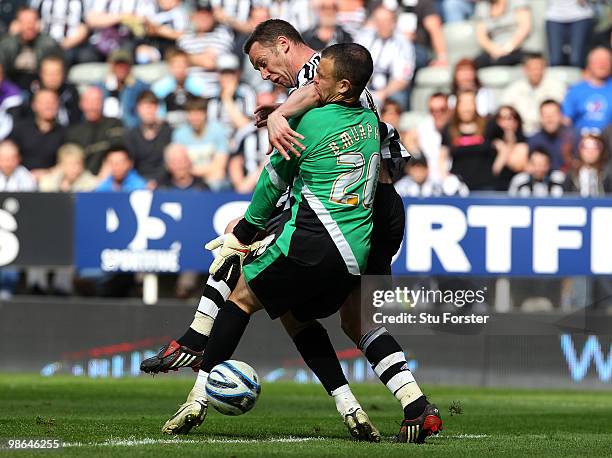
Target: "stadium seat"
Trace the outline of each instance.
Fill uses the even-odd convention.
[[[133,73],[135,77],[145,82],[150,84],[160,79],[165,76],[168,72],[167,66],[163,61],[158,63],[135,65],[133,68]]]
[[[417,73],[415,81],[417,87],[433,87],[441,91],[448,91],[451,85],[451,68],[430,67],[426,67],[420,69]]]
[[[514,81],[522,77],[522,70],[520,66],[513,67],[511,66],[493,66],[491,67],[483,68],[478,71],[478,77],[483,86],[494,88],[504,88]]]
[[[399,128],[401,132],[406,132],[404,131],[416,129],[421,122],[428,116],[428,112],[414,111],[408,111],[410,112],[405,112],[401,115],[399,123]]]
[[[472,58],[476,57],[480,52],[480,47],[477,41],[475,31],[475,23],[472,21],[462,21],[444,24],[443,31],[447,45],[448,51],[448,58],[451,68],[456,62],[465,57]]]
[[[82,64],[78,64],[71,67],[68,74],[68,81],[79,86],[84,85],[96,84],[103,81],[104,78],[108,71],[108,67],[106,63],[84,63]]]
[[[562,66],[558,66],[556,67],[549,67],[547,70],[547,75],[549,75],[555,79],[563,82],[569,86],[579,81],[582,77],[582,70],[576,67]]]

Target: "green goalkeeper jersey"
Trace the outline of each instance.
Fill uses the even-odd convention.
[[[286,160],[275,150],[260,177],[245,216],[246,220],[260,229],[264,228],[281,195],[291,185],[290,212],[281,232],[262,257],[261,261],[244,266],[245,275],[248,282],[267,266],[266,257],[272,262],[280,253],[305,265],[316,265],[320,258],[317,254],[317,237],[326,232],[330,236],[342,257],[349,273],[358,275],[364,272],[369,251],[372,226],[372,209],[380,159],[380,137],[378,129],[378,119],[372,111],[359,105],[332,103],[310,110],[302,116],[289,121],[292,128],[304,136],[303,144],[306,148],[299,157]]]

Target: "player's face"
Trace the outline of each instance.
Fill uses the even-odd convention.
[[[334,67],[333,60],[326,58],[322,58],[319,65],[314,79],[314,83],[317,90],[323,103],[329,102],[332,99],[338,94],[337,89],[337,82],[333,75],[334,75]]]
[[[269,80],[276,84],[281,85],[285,87],[290,88],[295,86],[295,78],[290,69],[284,53],[273,47],[263,47],[260,43],[256,42],[250,47],[249,58],[254,68],[260,72],[261,76],[264,80]]]

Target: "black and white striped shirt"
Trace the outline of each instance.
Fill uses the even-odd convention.
[[[42,31],[49,35],[59,43],[63,42],[66,37],[73,35],[84,21],[86,10],[85,0],[31,0],[31,7],[38,11],[40,19]]]
[[[239,84],[239,85],[233,98],[241,113],[250,118],[252,117],[256,107],[256,95],[254,90],[249,86],[245,84]],[[226,126],[231,126],[231,118],[224,107],[220,98],[218,95],[208,100],[207,119],[211,121],[219,122]]]
[[[239,21],[244,22],[248,20],[251,8],[254,2],[250,0],[210,0],[209,3],[212,8],[219,8],[223,9],[226,14],[231,17]]]
[[[394,127],[389,124],[379,121],[379,127],[381,142],[381,157],[392,162],[387,163],[392,174],[401,173],[404,161],[412,157],[401,143],[399,134]],[[320,59],[320,53],[314,53],[299,71],[296,79],[298,88],[310,83],[314,78]],[[379,118],[379,113],[370,91],[366,88],[360,97],[360,101],[363,106],[372,110]]]
[[[542,181],[536,180],[528,173],[523,172],[518,174],[513,177],[510,183],[508,194],[513,197],[562,197],[564,190],[565,174],[558,170],[553,171]]]
[[[237,130],[231,142],[233,144],[231,156],[242,156],[244,162],[243,167],[245,175],[257,173],[262,165],[267,161],[267,151],[269,146],[268,133],[265,127],[257,129],[253,124],[249,124]]]
[[[388,85],[391,80],[399,80],[410,81],[414,72],[415,60],[414,48],[412,44],[400,34],[396,34],[386,40],[381,38],[373,31],[367,30],[360,33],[355,37],[355,41],[368,49],[371,53],[374,64],[374,69],[372,77],[368,86],[371,90],[378,91],[383,89]]]
[[[200,34],[190,32],[183,35],[176,41],[179,48],[192,55],[201,54],[207,51],[212,51],[218,56],[231,53],[233,48],[233,35],[227,28],[218,26],[212,31]],[[215,71],[209,71],[199,67],[192,67],[189,72],[204,79],[206,83],[206,87],[210,89],[202,96],[207,97],[214,97],[218,91],[218,73]]]
[[[264,2],[264,6],[267,6],[270,12],[270,17],[274,19],[281,19],[287,21],[292,25],[300,32],[304,32],[314,26],[316,22],[314,13],[309,0],[268,0]]]
[[[116,14],[123,13],[131,13],[142,17],[146,17],[150,19],[154,16],[157,11],[157,4],[155,0],[89,0],[86,6],[86,13],[99,12]]]

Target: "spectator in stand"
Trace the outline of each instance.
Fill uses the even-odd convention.
[[[578,193],[583,197],[603,196],[605,194],[612,193],[612,177],[605,168],[606,159],[604,142],[600,137],[590,134],[581,138],[578,147],[578,154],[577,165],[567,175],[565,186],[565,192]]]
[[[106,61],[117,49],[126,49],[133,52],[137,42],[145,37],[145,25],[146,19],[151,19],[155,15],[157,7],[155,0],[136,0],[132,1],[118,0],[92,0],[87,7],[86,23],[93,33],[89,40],[91,52],[95,53],[98,61]]]
[[[207,122],[207,101],[199,97],[190,97],[186,105],[188,122],[175,130],[172,139],[172,143],[177,143],[186,146],[194,166],[193,171],[194,175],[201,177],[206,184],[213,190],[220,190],[225,184],[226,171],[229,150],[227,130],[220,123],[212,122]]]
[[[567,65],[583,68],[585,63],[590,36],[593,29],[594,10],[587,0],[549,0],[545,14],[546,24],[546,32],[550,65],[554,66]],[[570,50],[569,59],[566,59],[564,50],[569,44]]]
[[[447,66],[447,48],[445,38],[442,31],[442,21],[433,0],[413,0],[409,2],[398,0],[383,0],[383,5],[394,11],[398,11],[398,30],[410,41],[414,44],[415,52],[415,71],[426,66]]]
[[[399,131],[400,121],[401,116],[402,112],[401,107],[399,103],[393,100],[387,100],[383,105],[380,112],[381,120],[389,124]]]
[[[566,91],[566,86],[561,82],[545,74],[546,70],[546,62],[541,54],[529,54],[524,58],[523,69],[526,77],[516,81],[508,86],[503,93],[500,104],[509,105],[515,108],[521,116],[523,123],[523,128],[527,136],[531,136],[539,129],[540,121],[540,106],[543,101],[552,99],[557,101],[562,102]]]
[[[476,66],[479,68],[496,65],[515,65],[521,62],[523,54],[521,48],[530,33],[532,19],[528,0],[492,0],[490,1],[480,1],[476,6],[476,33],[479,44],[483,51],[475,60]]]
[[[194,29],[180,37],[177,42],[177,46],[189,54],[191,67],[190,72],[196,74],[204,79],[208,89],[206,93],[202,94],[203,97],[213,97],[217,92],[218,88],[217,57],[233,52],[233,35],[226,27],[217,23],[210,6],[198,6],[190,18]]]
[[[108,164],[109,176],[99,184],[95,191],[100,192],[122,191],[127,192],[138,190],[146,189],[147,185],[147,181],[134,170],[134,163],[127,150],[119,147],[115,147],[110,149],[104,161]]]
[[[303,33],[303,38],[307,45],[313,49],[319,51],[331,45],[341,43],[351,43],[354,38],[337,23],[338,0],[314,0],[314,7],[317,18],[317,22],[315,26]]]
[[[337,16],[338,24],[344,28],[354,39],[362,29],[363,26],[368,18],[368,12],[366,6],[366,0],[339,0],[339,8]]]
[[[17,146],[11,141],[5,140],[0,142],[0,192],[24,192],[36,190],[36,181],[32,174],[24,167],[20,163],[20,155]],[[19,278],[19,272],[16,268],[10,267],[2,267],[0,270],[0,300],[7,300],[11,298],[15,292]]]
[[[164,150],[171,140],[172,130],[168,123],[159,119],[158,115],[159,105],[158,100],[153,92],[147,90],[142,92],[137,98],[137,112],[140,122],[126,133],[125,144],[139,174],[149,181],[149,188],[155,188],[157,182],[165,176],[164,163]]]
[[[38,72],[39,64],[44,57],[51,55],[63,56],[62,50],[54,39],[40,31],[40,23],[37,10],[27,7],[19,10],[15,22],[16,34],[6,36],[0,40],[0,63],[3,67],[9,79],[16,83],[23,90],[29,89]]]
[[[229,30],[234,30],[235,32],[242,33],[246,32],[245,28],[248,21],[250,11],[258,5],[270,3],[269,1],[265,2],[259,2],[251,0],[240,0],[236,1],[230,0],[196,0],[198,7],[206,7],[210,8],[214,15],[215,20],[221,25]]]
[[[565,179],[565,174],[558,170],[551,171],[551,162],[549,154],[545,150],[535,149],[529,153],[529,159],[526,171],[518,174],[513,177],[508,190],[509,195],[515,197],[561,197],[563,194]]]
[[[572,129],[563,124],[563,118],[560,104],[554,100],[545,100],[540,107],[540,130],[528,140],[529,151],[537,149],[547,151],[551,157],[551,170],[560,170],[565,172],[571,168],[574,161],[572,153],[574,142]]]
[[[45,192],[84,192],[91,191],[96,188],[98,181],[95,176],[85,169],[85,155],[83,150],[79,145],[68,143],[60,147],[58,151],[58,163],[56,168],[50,173],[44,176],[40,181],[39,190]]]
[[[217,65],[219,73],[219,94],[208,101],[208,118],[210,122],[218,122],[228,127],[228,138],[232,136],[235,131],[250,123],[256,106],[256,95],[252,88],[245,84],[240,84],[240,79],[241,73],[239,67],[239,61],[237,57],[231,54],[218,57]]]
[[[528,146],[522,130],[522,121],[519,113],[512,106],[502,106],[488,127],[489,131],[487,136],[492,142],[492,146],[496,149],[496,154],[493,166],[493,173],[496,183],[496,190],[501,191],[507,191],[512,178],[518,173],[524,171],[527,165],[528,159]]]
[[[35,177],[21,164],[21,158],[18,147],[15,143],[9,140],[4,140],[0,142],[0,192],[36,191],[37,185]]]
[[[0,141],[5,139],[10,133],[12,131],[15,119],[19,114],[20,108],[23,103],[23,99],[21,91],[17,85],[5,78],[4,70],[1,64],[0,67]]]
[[[477,0],[442,0],[441,3],[444,21],[446,23],[458,22],[470,19],[474,13],[474,6]]]
[[[589,54],[583,80],[570,87],[563,103],[563,112],[567,122],[572,124],[577,135],[584,135],[590,133],[600,134],[612,121],[612,78],[610,78],[612,65],[610,50],[600,47],[592,50]]]
[[[268,132],[265,127],[257,129],[253,124],[247,124],[243,128],[238,129],[231,142],[236,145],[229,158],[228,173],[230,183],[236,192],[244,194],[253,192],[259,178],[261,172],[267,160],[267,152],[269,147]]]
[[[196,74],[189,74],[188,70],[189,66],[189,56],[185,51],[178,49],[170,48],[166,54],[166,61],[168,64],[169,74],[152,85],[152,90],[160,101],[162,107],[161,114],[172,127],[185,122],[186,118],[185,106],[188,95],[199,96],[203,94],[206,90],[206,85],[204,80]]]
[[[309,0],[270,0],[268,4],[271,17],[285,20],[291,24],[301,33],[313,27],[316,19]]]
[[[151,18],[145,18],[146,39],[144,44],[140,44],[137,48],[136,53],[136,62],[141,64],[160,61],[167,51],[175,46],[177,38],[180,38],[187,29],[189,22],[189,16],[187,11],[184,7],[181,0],[157,0],[159,11]]]
[[[161,189],[176,190],[203,190],[208,189],[206,185],[200,178],[195,176],[192,172],[193,166],[186,147],[178,144],[169,144],[164,151],[164,160],[166,172],[162,179],[159,181],[158,186]]]
[[[429,179],[436,183],[442,183],[442,176],[440,170],[442,167],[447,173],[450,168],[450,163],[439,166],[440,162],[439,156],[442,143],[441,133],[446,125],[450,121],[451,112],[449,108],[447,95],[443,93],[433,93],[428,100],[429,114],[417,127],[417,140],[420,151],[422,151],[425,160],[433,166],[429,170]]]
[[[120,120],[103,116],[103,90],[96,86],[89,86],[81,93],[80,108],[83,113],[84,121],[69,127],[66,136],[67,143],[73,143],[79,145],[84,151],[85,168],[95,175],[100,174],[104,158],[111,147],[122,143],[124,135],[124,129]]]
[[[57,119],[62,126],[66,126],[76,123],[80,120],[82,115],[79,106],[79,94],[75,85],[66,81],[65,78],[66,74],[64,61],[61,57],[52,55],[46,57],[41,61],[38,79],[32,83],[30,90],[31,95],[42,88],[51,90],[57,93],[59,97],[59,109]],[[29,104],[26,104],[27,111],[29,111]]]
[[[493,174],[494,151],[491,145],[490,139],[486,137],[486,120],[479,116],[476,110],[476,96],[474,92],[462,92],[457,95],[456,106],[451,119],[442,132],[442,145],[440,152],[438,165],[442,179],[445,179],[448,174],[448,163],[452,161],[450,173],[456,175],[466,184],[470,191],[493,190],[495,186],[495,182]]]
[[[32,0],[31,6],[38,11],[40,18],[43,33],[47,34],[57,42],[64,51],[66,58],[66,63],[69,65],[97,60],[96,55],[92,53],[87,41],[89,34],[89,30],[86,24],[84,23],[86,11],[86,2],[83,0],[67,0],[63,1],[49,0]]]
[[[10,136],[11,140],[15,142],[21,153],[24,166],[29,169],[38,180],[57,164],[57,152],[60,146],[65,143],[66,129],[58,123],[57,117],[59,106],[59,100],[56,92],[46,89],[42,89],[34,94],[32,101],[33,116],[20,119],[16,124]]]
[[[443,183],[435,182],[431,178],[427,160],[423,154],[416,154],[406,164],[404,170],[406,175],[393,185],[401,197],[425,197],[446,195],[447,196],[453,196],[457,195],[463,197],[469,195],[469,190],[465,184],[456,176],[451,174],[447,175]]]
[[[497,108],[497,101],[494,93],[488,88],[482,86],[477,75],[477,69],[474,61],[470,59],[465,58],[458,61],[455,66],[452,78],[451,95],[449,98],[449,105],[452,110],[455,106],[456,98],[456,94],[460,92],[471,91],[476,93],[476,98],[478,114],[483,117],[493,114]]]
[[[403,109],[408,106],[408,91],[415,67],[414,47],[403,35],[396,31],[396,13],[384,7],[378,7],[373,12],[372,19],[374,30],[365,29],[355,37],[355,41],[371,51],[374,64],[374,71],[368,87],[372,91],[376,102],[381,105],[388,97],[400,103]]]
[[[101,86],[104,92],[104,97],[103,114],[107,117],[121,119],[125,127],[129,129],[137,126],[139,121],[136,112],[136,101],[141,92],[149,88],[148,84],[135,78],[131,73],[132,65],[132,57],[129,51],[122,49],[118,49],[111,54],[109,59],[110,71]]]

